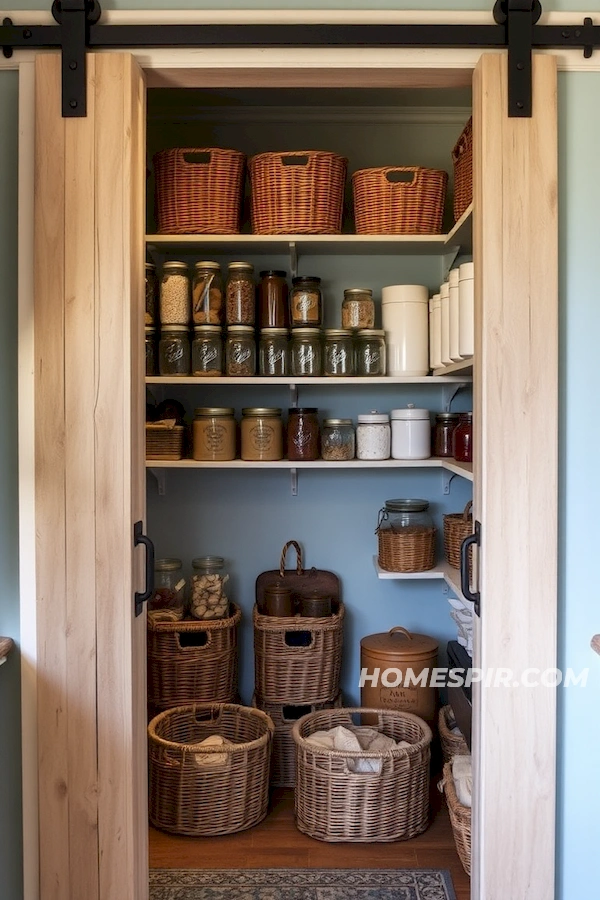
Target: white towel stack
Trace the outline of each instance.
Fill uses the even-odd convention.
[[[471,808],[472,803],[472,778],[471,755],[455,755],[452,760],[452,771],[457,797],[461,805]]]
[[[473,609],[474,605],[469,601],[449,596],[448,600],[451,607],[450,615],[456,624],[458,631],[457,640],[467,651],[471,657],[473,654],[473,620],[474,614]]]
[[[306,741],[317,746],[340,751],[358,752],[362,751],[375,752],[382,752],[399,747],[408,747],[411,743],[404,741],[398,742],[373,728],[361,726],[351,730],[342,726],[338,726],[329,730],[318,731],[306,737]],[[382,769],[382,759],[365,757],[349,757],[347,763],[349,771],[357,773],[373,772],[380,773]]]

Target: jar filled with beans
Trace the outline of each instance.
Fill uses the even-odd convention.
[[[352,420],[344,418],[325,418],[321,432],[321,454],[323,459],[329,461],[346,461],[354,459],[355,453],[355,434]]]
[[[290,296],[290,318],[292,327],[319,327],[322,323],[322,304],[321,279],[315,276],[306,276],[292,278],[292,290]]]
[[[251,326],[233,325],[228,327],[225,345],[225,371],[227,376],[254,376],[256,372],[256,348],[254,336],[254,330]]]
[[[219,263],[211,261],[202,261],[195,264],[192,293],[192,300],[193,320],[194,324],[222,324],[224,319],[224,301],[222,277]]]
[[[231,262],[228,267],[228,275],[225,293],[225,312],[227,324],[254,325],[255,321],[255,287],[253,275],[255,269],[250,263],[242,262]]]
[[[179,261],[168,261],[163,264],[160,288],[160,297],[159,301],[161,325],[173,325],[188,326],[191,316],[190,293],[190,282],[187,263]]]
[[[375,323],[375,309],[372,290],[364,288],[351,288],[344,290],[344,298],[342,304],[342,327],[345,329],[354,329],[373,328]]]

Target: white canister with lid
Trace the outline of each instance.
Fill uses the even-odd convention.
[[[449,354],[452,361],[457,363],[462,358],[459,351],[459,268],[450,269],[449,276]]]
[[[441,298],[439,292],[432,297],[433,310],[432,315],[432,348],[433,358],[431,364],[432,369],[437,369],[442,366],[441,357]]]
[[[459,265],[459,351],[462,358],[474,356],[474,263],[470,262]]]
[[[357,415],[356,442],[356,458],[362,460],[384,460],[390,458],[391,440],[390,420],[388,414],[373,410],[368,413]]]
[[[388,367],[388,374],[394,376],[421,376],[429,374],[428,306],[429,294],[427,287],[423,285],[391,285],[382,288],[382,322],[386,335]]]
[[[452,363],[450,355],[450,323],[449,290],[449,282],[447,281],[440,286],[441,310],[441,358],[442,366],[446,366]]]
[[[431,430],[429,410],[418,408],[409,403],[406,408],[395,409],[391,410],[391,454],[393,459],[425,459],[431,457]]]

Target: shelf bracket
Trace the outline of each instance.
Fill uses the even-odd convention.
[[[444,412],[450,412],[452,402],[459,392],[470,385],[466,383],[461,383],[457,384],[454,383],[450,384],[445,384],[442,389],[442,406]]]
[[[293,467],[290,471],[291,481],[291,496],[298,496],[298,482],[297,469]]]
[[[153,476],[156,481],[158,494],[160,496],[166,496],[166,470],[162,468],[148,468],[147,471]]]
[[[461,246],[457,245],[448,248],[441,258],[442,265],[441,282],[445,281],[448,279],[450,271],[460,252]]]
[[[443,469],[441,475],[442,473],[442,494],[446,496],[450,494],[450,487],[451,483],[455,477],[457,477],[455,473],[452,473],[448,470]]]
[[[293,278],[297,276],[298,264],[298,258],[297,245],[295,241],[291,241],[289,245],[290,266],[291,276]]]
[[[290,395],[290,407],[297,407],[298,403],[298,389],[297,384],[293,383],[289,383]]]

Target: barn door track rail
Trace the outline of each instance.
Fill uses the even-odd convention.
[[[64,117],[82,117],[86,115],[86,55],[89,50],[100,49],[236,47],[312,47],[451,48],[508,49],[508,115],[512,117],[530,117],[532,113],[532,50],[537,49],[581,49],[587,59],[600,44],[600,27],[587,16],[582,23],[571,26],[537,24],[543,10],[538,0],[497,0],[493,9],[494,24],[381,24],[355,25],[333,24],[190,24],[102,25],[101,20],[102,10],[97,0],[54,0],[52,14],[57,24],[22,27],[6,16],[0,26],[0,45],[6,57],[10,57],[15,49],[59,49],[62,53],[62,113]]]

